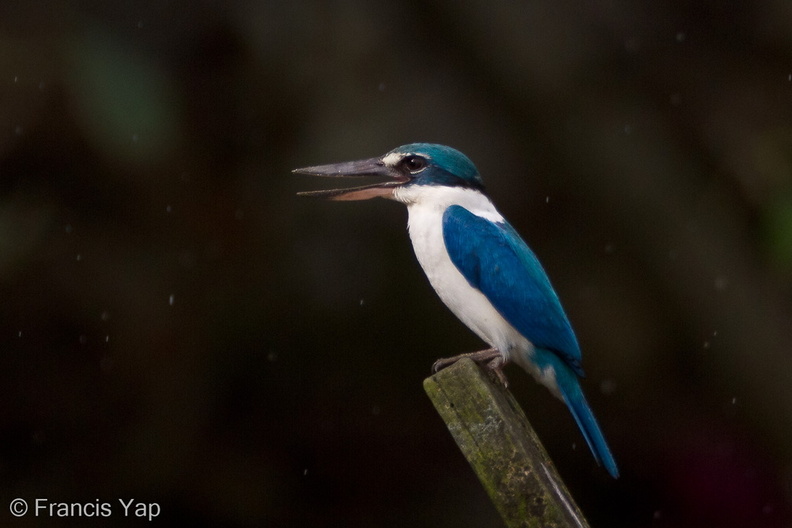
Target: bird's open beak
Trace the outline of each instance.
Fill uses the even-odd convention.
[[[302,168],[293,170],[294,173],[326,177],[384,177],[390,179],[384,182],[350,188],[301,192],[297,195],[318,197],[341,201],[364,200],[380,196],[387,197],[392,195],[394,188],[409,181],[408,177],[393,168],[386,166],[380,158],[371,158],[371,159]]]

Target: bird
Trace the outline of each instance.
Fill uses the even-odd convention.
[[[486,349],[437,360],[432,368],[434,373],[466,356],[493,372],[503,384],[508,383],[502,367],[512,362],[520,366],[566,404],[596,460],[615,479],[620,475],[617,464],[582,390],[580,378],[584,377],[579,343],[547,274],[534,253],[516,231],[498,211],[486,193],[483,180],[473,162],[462,152],[442,144],[412,143],[395,148],[383,156],[355,161],[295,169],[293,173],[327,177],[384,177],[385,181],[356,187],[302,192],[297,194],[339,201],[354,201],[381,197],[405,204],[408,211],[408,231],[417,260],[443,303],[474,333],[490,346]]]

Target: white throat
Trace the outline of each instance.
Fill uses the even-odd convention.
[[[414,222],[412,217],[421,210],[426,209],[425,213],[432,212],[442,214],[450,205],[459,205],[476,215],[494,222],[504,222],[503,218],[488,198],[479,191],[467,188],[426,185],[413,185],[405,187],[399,187],[394,190],[392,198],[407,205],[410,217],[410,223]]]

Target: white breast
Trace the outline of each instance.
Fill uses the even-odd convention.
[[[531,353],[531,345],[521,334],[502,317],[483,294],[477,289],[472,287],[452,262],[445,247],[442,230],[442,215],[450,205],[461,205],[476,215],[496,222],[504,220],[487,198],[476,190],[428,186],[412,186],[395,190],[393,198],[407,205],[409,214],[408,229],[416,256],[431,284],[441,299],[458,318],[483,340],[503,354],[506,361],[510,360],[510,352],[515,348]]]

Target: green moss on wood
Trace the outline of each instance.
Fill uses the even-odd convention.
[[[424,381],[424,388],[463,453],[473,468],[508,527],[589,527],[587,522],[574,502],[522,410],[509,392],[491,379],[471,359],[463,359]]]

